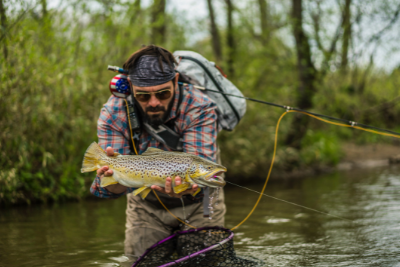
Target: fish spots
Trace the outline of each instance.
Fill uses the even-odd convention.
[[[214,170],[217,164],[189,154],[177,152],[168,152],[158,151],[156,152],[151,152],[151,155],[127,156],[120,156],[112,158],[105,158],[104,160],[108,165],[113,166],[113,169],[126,173],[129,178],[127,179],[134,181],[135,179],[141,183],[149,183],[154,184],[159,182],[163,184],[168,176],[172,178],[178,176],[184,179],[188,175],[193,178],[203,177],[213,169]]]

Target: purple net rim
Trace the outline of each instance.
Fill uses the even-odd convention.
[[[226,238],[216,244],[186,256],[178,259],[172,262],[167,263],[159,266],[160,267],[165,267],[172,266],[176,264],[184,261],[198,256],[203,253],[205,253],[214,249],[226,243],[233,238],[234,234],[230,229],[228,229],[221,227],[201,227],[203,228],[192,229],[184,231],[181,231],[177,232],[170,236],[156,243],[146,250],[143,255],[139,257],[137,261],[131,266],[134,267],[138,265],[144,257],[145,257],[155,248],[159,245],[179,235],[188,234],[194,232],[196,232],[206,230],[221,230],[229,233],[230,235]]]

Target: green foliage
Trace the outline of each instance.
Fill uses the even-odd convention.
[[[361,81],[366,69],[357,70],[346,74],[336,73],[330,73],[324,82],[324,87],[320,88],[320,92],[315,96],[315,108],[318,112],[345,119],[384,128],[391,129],[398,132],[399,127],[396,122],[400,121],[400,111],[398,87],[400,83],[400,74],[399,70],[394,70],[390,75],[377,70],[371,72],[365,81]],[[359,144],[382,142],[391,142],[391,138],[386,137],[361,131],[336,127],[331,130],[342,139],[347,140],[351,140]]]
[[[314,131],[310,129],[305,137],[302,141],[302,146],[303,148],[300,154],[301,162],[304,166],[307,166],[313,164],[330,165],[334,165],[338,163],[340,159],[341,154],[340,147],[340,142],[338,136],[330,131]],[[329,127],[333,129],[333,126]]]
[[[87,195],[89,186],[94,177],[93,173],[82,175],[80,171],[82,157],[87,146],[96,139],[96,124],[100,109],[109,97],[108,83],[114,74],[106,70],[107,65],[122,65],[129,55],[143,44],[149,44],[152,26],[149,8],[137,9],[130,1],[89,1],[98,4],[98,8],[94,8],[85,1],[71,1],[63,8],[48,11],[47,17],[41,16],[38,11],[32,10],[20,17],[22,4],[8,10],[10,28],[5,41],[0,44],[8,48],[8,57],[0,56],[0,182],[0,204],[71,199],[79,199]],[[295,105],[298,80],[295,51],[280,34],[271,33],[266,40],[261,40],[257,34],[257,19],[258,9],[250,9],[238,11],[238,16],[235,20],[235,56],[234,61],[235,77],[227,77],[241,89],[246,96],[291,106]],[[356,66],[345,73],[337,71],[330,72],[320,81],[314,100],[314,111],[320,113],[396,130],[400,128],[395,122],[400,121],[400,110],[398,90],[400,83],[400,71],[396,70],[389,74]],[[276,123],[283,110],[255,103],[248,102],[248,111],[234,132],[222,132],[218,138],[224,164],[229,170],[229,175],[241,177],[265,177],[272,157]],[[278,148],[275,168],[286,171],[319,165],[334,165],[341,159],[340,142],[351,140],[361,144],[365,143],[387,141],[388,138],[340,127],[330,126],[312,119],[300,151],[284,146],[284,139],[289,130],[293,114],[289,114],[282,120],[278,136]],[[197,23],[171,12],[166,17],[166,41],[162,45],[171,51],[186,49],[194,50],[213,60],[211,40],[207,37],[194,42],[193,38],[199,39],[197,33],[207,32],[208,22],[204,20]],[[271,31],[275,24],[281,25],[287,16],[282,12],[271,15]],[[224,38],[223,51],[225,58],[228,50]]]
[[[82,157],[88,145],[96,139],[96,124],[100,109],[109,97],[108,83],[114,74],[106,70],[108,64],[121,66],[128,56],[144,43],[148,43],[148,22],[144,19],[148,11],[144,9],[133,18],[127,10],[106,12],[89,10],[84,4],[67,6],[74,9],[73,18],[69,9],[54,11],[47,17],[41,17],[35,13],[28,14],[13,28],[8,36],[8,44],[9,56],[6,61],[2,55],[0,65],[0,125],[2,129],[0,133],[0,204],[71,199],[78,199],[88,194],[88,188],[95,174],[80,175]],[[175,36],[166,43],[170,49],[183,48],[181,43],[185,43],[184,31],[174,21],[173,16],[167,16],[168,24],[173,25],[168,32],[168,36]],[[86,20],[81,17],[91,18]]]

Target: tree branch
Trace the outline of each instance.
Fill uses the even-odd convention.
[[[11,29],[22,20],[25,15],[29,12],[35,8],[35,6],[31,7],[33,8],[29,8],[22,12],[15,21],[4,30],[3,34],[0,38],[0,42],[6,37]]]
[[[326,51],[325,48],[324,48],[319,35],[320,29],[319,24],[320,26],[320,18],[321,12],[320,3],[318,0],[317,4],[318,8],[317,7],[318,12],[311,12],[311,17],[313,21],[314,35],[314,37],[316,41],[318,49],[320,49],[325,55]]]
[[[211,31],[213,50],[214,54],[217,64],[220,64],[222,60],[222,50],[219,32],[215,20],[213,5],[211,0],[207,0],[211,25],[210,26],[210,33]]]
[[[400,4],[399,4],[392,18],[388,24],[383,28],[379,31],[369,38],[367,42],[365,42],[363,46],[357,54],[356,52],[353,56],[353,60],[357,57],[361,56],[370,44],[375,41],[379,41],[382,37],[384,33],[392,27],[398,19],[400,14]]]

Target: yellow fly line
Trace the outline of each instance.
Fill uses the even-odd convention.
[[[335,125],[343,127],[352,128],[381,135],[393,137],[400,138],[400,136],[396,135],[363,128],[362,127],[344,124],[330,121],[305,112],[293,110],[288,110],[282,114],[279,118],[276,127],[275,134],[274,149],[272,158],[270,166],[266,180],[258,198],[254,206],[247,216],[237,225],[230,229],[233,230],[237,228],[245,222],[252,214],[255,210],[259,203],[263,195],[270,177],[275,159],[277,149],[278,133],[280,123],[282,119],[286,114],[295,112],[303,114],[309,116],[326,123]],[[196,229],[196,227],[189,224],[179,218],[172,213],[164,204],[159,197],[154,189],[153,190],[155,195],[163,207],[176,219],[182,223],[188,226],[188,227]],[[132,139],[133,144],[135,151],[135,153],[138,154],[134,143],[133,138]],[[132,130],[131,132],[131,138],[132,136]]]
[[[154,189],[152,189],[153,193],[154,193],[158,200],[161,204],[168,212],[169,213],[176,219],[182,223],[190,227],[190,228],[197,229],[196,227],[189,224],[179,218],[172,213],[164,204],[161,200],[158,195]]]

